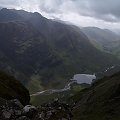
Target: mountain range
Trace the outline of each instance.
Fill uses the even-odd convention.
[[[54,20],[47,19],[37,12],[33,13],[20,10],[8,9],[4,8],[0,10],[0,69],[12,74],[19,80],[27,87],[29,88],[30,92],[34,92],[48,88],[58,88],[64,86],[67,80],[69,80],[74,74],[79,73],[93,73],[101,70],[105,68],[119,63],[119,60],[113,55],[99,50],[95,47],[91,43],[87,36],[77,27],[72,25],[68,25]]]

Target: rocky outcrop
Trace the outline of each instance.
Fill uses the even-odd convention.
[[[24,105],[29,104],[30,97],[29,95],[29,91],[18,81],[12,76],[0,71],[0,97],[6,99],[6,100],[17,99]]]
[[[71,120],[72,116],[71,111],[71,107],[68,105],[64,103],[62,103],[57,100],[53,101],[53,103],[51,103],[45,104],[39,107],[37,107],[30,105],[26,105],[25,107],[16,99],[8,101],[7,101],[3,99],[3,101],[6,103],[0,106],[0,120]]]

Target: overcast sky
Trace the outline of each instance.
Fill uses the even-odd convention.
[[[54,18],[66,21],[68,21],[76,25],[81,26],[95,26],[103,28],[115,29],[119,29],[120,27],[120,0],[0,0],[0,6],[3,7],[19,9],[22,9],[33,12],[35,11],[39,12],[44,16],[48,18]]]

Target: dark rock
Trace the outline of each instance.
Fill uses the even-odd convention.
[[[2,98],[6,100],[17,99],[19,99],[15,102],[14,100],[13,103],[15,104],[22,107],[18,102],[18,100],[24,105],[25,105],[29,104],[30,98],[29,91],[17,80],[12,76],[5,73],[1,71],[0,72],[0,98]],[[2,101],[3,104],[4,102],[4,100],[0,99],[0,102]],[[1,106],[2,104],[0,103],[0,104]]]
[[[36,107],[31,105],[28,105],[24,107],[22,111],[22,114],[28,117],[30,117],[30,118],[35,116],[37,112],[37,108]]]
[[[12,115],[9,111],[3,110],[2,114],[2,118],[6,120],[9,120],[10,119]]]
[[[64,103],[59,102],[59,100],[56,101],[56,100],[52,103],[45,104],[40,107],[36,107],[31,105],[26,105],[24,108],[23,105],[16,99],[8,101],[7,100],[6,104],[2,105],[0,108],[0,120],[54,120],[52,119],[57,120],[71,120],[72,116],[71,111],[71,107],[68,105]]]
[[[15,115],[18,116],[22,115],[22,111],[20,110],[15,110]]]
[[[21,116],[23,117],[20,117],[16,120],[31,120],[25,116]]]
[[[17,107],[22,109],[24,107],[19,100],[15,99],[10,101],[11,103],[12,105],[13,103],[13,106]]]

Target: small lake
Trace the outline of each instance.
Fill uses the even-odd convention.
[[[77,81],[78,84],[87,83],[87,84],[91,84],[94,78],[95,80],[96,78],[96,76],[95,75],[85,74],[75,74],[71,80],[73,80]]]

